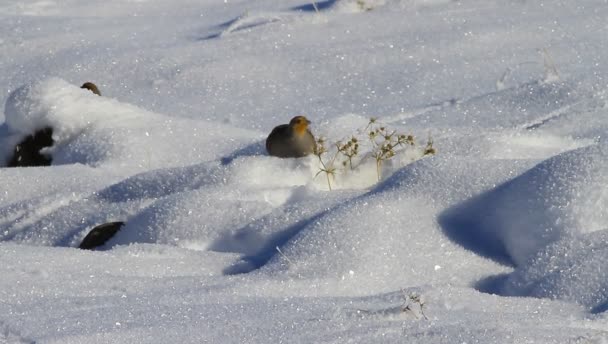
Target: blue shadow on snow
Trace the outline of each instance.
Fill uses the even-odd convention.
[[[475,253],[504,265],[515,266],[515,264],[505,247],[502,239],[494,228],[487,228],[493,221],[487,221],[490,216],[486,214],[488,201],[494,198],[496,194],[506,185],[504,184],[485,193],[449,208],[441,213],[438,218],[438,222],[446,236],[454,242]]]
[[[335,4],[337,0],[325,0],[327,1],[322,1],[316,2],[316,6],[319,11],[321,11],[326,10],[330,8]],[[309,3],[291,8],[291,10],[297,11],[312,12],[316,11],[314,6],[311,1]]]

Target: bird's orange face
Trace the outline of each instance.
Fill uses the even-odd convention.
[[[311,122],[304,116],[296,116],[290,121],[289,126],[292,127],[296,135],[301,135],[305,134],[307,130],[309,125]]]

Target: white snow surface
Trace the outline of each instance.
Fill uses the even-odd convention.
[[[0,104],[0,260],[0,343],[608,343],[608,107],[608,8],[605,1],[391,0],[196,0],[26,0],[0,2]],[[266,155],[263,142],[273,127],[303,113],[312,121],[312,132],[332,143],[358,134],[362,149],[354,170],[339,169],[329,185],[318,158],[280,159]],[[370,116],[389,129],[414,135],[418,146],[401,149],[377,171],[366,136]],[[5,168],[16,144],[36,130],[52,126],[54,145],[42,151],[53,158],[51,167]],[[102,247],[91,252],[76,248],[94,226],[113,221],[125,221],[124,227]],[[78,88],[85,80],[97,83],[103,96]],[[423,157],[422,151],[430,135],[437,154]]]

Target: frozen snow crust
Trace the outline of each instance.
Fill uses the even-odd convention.
[[[0,343],[348,343],[603,343],[607,341],[607,153],[608,112],[606,7],[603,1],[552,2],[352,0],[316,1],[318,14],[311,2],[294,0],[218,1],[28,1],[0,4],[0,46],[6,57],[0,64],[0,99],[4,106],[0,128],[0,166],[4,164],[15,144],[38,128],[54,127],[51,167],[0,169]],[[263,142],[272,128],[302,114],[313,120],[312,131],[331,142],[349,137],[376,115],[382,125],[413,135],[422,146],[430,135],[439,154],[421,159],[413,152],[401,153],[384,165],[380,182],[373,161],[364,162],[356,171],[337,174],[330,192],[316,157],[281,159],[266,156]],[[75,249],[92,227],[114,220],[126,224],[105,246],[94,252]],[[77,87],[86,80],[99,84],[103,98]]]

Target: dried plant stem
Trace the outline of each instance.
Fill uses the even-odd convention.
[[[332,168],[328,169],[321,157],[321,155],[318,155],[320,163],[321,163],[322,167],[318,173],[317,174],[317,175],[323,172],[327,175],[326,176],[328,187],[330,191],[332,190],[331,183],[329,176],[331,173],[332,177],[335,172],[335,169]]]
[[[330,173],[326,173],[326,176],[328,187],[330,191],[332,190],[331,183],[329,176]]]
[[[362,131],[357,129],[357,133],[345,141],[339,141],[332,145],[335,150],[331,149],[333,155],[330,160],[322,158],[324,154],[329,152],[325,145],[325,140],[321,138],[317,140],[316,147],[314,154],[318,157],[320,164],[319,170],[315,176],[316,177],[321,173],[325,173],[329,190],[332,190],[332,180],[329,175],[335,180],[335,176],[337,169],[335,164],[339,155],[340,157],[340,164],[343,172],[348,171],[347,164],[352,172],[368,157],[372,157],[375,161],[376,165],[377,181],[382,179],[382,170],[384,162],[393,158],[407,147],[412,147],[416,146],[414,136],[399,133],[380,124],[376,118],[371,118],[366,126]],[[361,157],[360,152],[360,145],[366,146],[360,140],[365,134],[371,145],[371,152]],[[435,154],[432,140],[429,134],[429,139],[423,152],[422,156]]]
[[[324,147],[324,143],[323,139],[319,139],[316,144],[315,154],[318,158],[322,167],[320,169],[315,176],[316,177],[321,173],[325,173],[329,190],[332,190],[330,175],[335,178],[336,169],[334,166],[335,160],[337,157],[339,152],[336,152],[332,159],[326,164],[323,160],[322,155],[327,152],[326,148]]]

